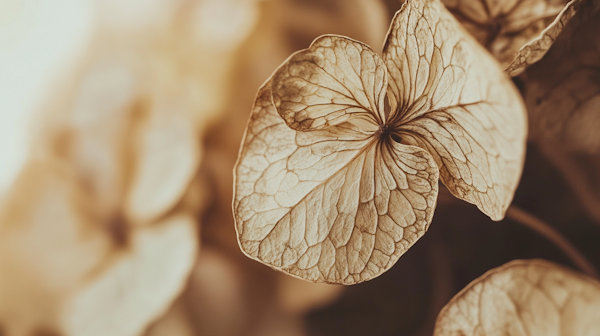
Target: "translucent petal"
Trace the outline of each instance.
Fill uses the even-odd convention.
[[[508,1],[470,0],[441,0],[471,34],[497,58],[501,65],[509,75],[516,76],[532,64],[540,60],[549,49],[568,21],[578,10],[581,0],[512,0]]]
[[[434,335],[439,336],[461,335],[468,336],[508,335],[515,336],[557,336],[561,335],[588,336],[600,334],[600,285],[597,281],[552,263],[541,260],[521,260],[511,262],[488,272],[468,285],[448,303],[440,313],[437,320]]]
[[[440,178],[454,195],[476,205],[493,220],[500,220],[511,201],[522,171],[526,136],[526,114],[520,95],[510,80],[501,70],[496,61],[463,30],[454,18],[439,1],[407,1],[394,18],[384,50],[384,59],[389,71],[390,83],[388,92],[392,108],[389,122],[400,131],[403,142],[420,146],[431,153],[440,169]]]
[[[233,208],[240,247],[247,255],[274,268],[310,281],[351,284],[369,280],[389,269],[406,250],[423,235],[431,221],[437,195],[438,171],[432,158],[427,152],[417,147],[403,145],[347,128],[339,127],[321,131],[301,132],[290,129],[279,115],[271,102],[271,95],[268,82],[259,92],[252,112],[235,171],[236,177]]]
[[[326,35],[316,39],[309,48],[293,54],[275,73],[272,81],[273,101],[280,115],[292,129],[304,131],[315,130],[342,123],[352,118],[363,118],[370,121],[373,125],[381,124],[384,119],[384,99],[387,82],[385,66],[379,56],[364,44],[341,36]]]

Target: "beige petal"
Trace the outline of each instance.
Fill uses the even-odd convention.
[[[351,284],[372,279],[391,267],[397,260],[426,230],[431,220],[437,194],[437,169],[430,155],[417,147],[402,145],[376,135],[367,135],[349,127],[331,128],[323,131],[299,132],[290,129],[279,115],[271,102],[270,85],[268,81],[258,93],[235,170],[236,178],[233,208],[240,247],[247,255],[274,268],[310,281]]]
[[[394,18],[384,50],[384,60],[388,68],[390,77],[389,94],[392,111],[388,122],[398,129],[403,142],[420,146],[431,153],[439,166],[442,181],[455,196],[474,204],[494,220],[501,220],[511,201],[521,174],[524,158],[526,134],[526,114],[520,95],[510,80],[501,70],[496,61],[463,30],[458,23],[438,0],[406,2]]]
[[[571,18],[579,11],[583,0],[572,0],[564,6],[558,15],[554,19],[537,37],[524,44],[519,50],[514,59],[504,70],[511,76],[516,76],[523,72],[527,67],[541,60],[548,51]],[[564,2],[564,0],[558,3],[554,6],[548,6],[548,16],[542,21],[546,24],[552,16],[551,11],[555,11],[559,8],[559,4]],[[530,25],[529,31],[535,31],[535,26],[542,27],[541,21],[535,25]]]
[[[63,308],[63,322],[66,335],[89,336],[97,335],[132,336],[139,335],[149,323],[164,313],[183,288],[187,277],[192,270],[197,251],[196,224],[189,215],[177,215],[151,226],[135,229],[132,233],[132,241],[128,251],[116,253],[110,263],[75,295]]]
[[[196,171],[200,160],[199,140],[192,120],[181,103],[159,101],[151,110],[145,125],[141,127],[137,145],[136,157],[132,179],[127,199],[126,210],[129,217],[135,223],[147,223],[164,213],[172,207],[180,200]]]
[[[71,163],[81,183],[86,184],[95,199],[95,207],[101,212],[115,211],[121,201],[126,177],[123,163],[128,156],[131,127],[135,117],[132,112],[139,89],[136,69],[126,53],[116,53],[116,55],[99,57],[88,65],[81,77],[76,79],[76,85],[73,92],[69,91],[66,98],[49,116],[50,121],[59,123],[60,133],[52,138],[53,146]],[[67,113],[60,117],[59,113]]]
[[[387,82],[385,66],[379,56],[364,44],[341,36],[326,35],[316,39],[309,48],[293,54],[275,73],[272,80],[273,102],[280,115],[291,128],[302,131],[315,130],[342,123],[352,118],[361,118],[375,125],[381,124],[384,119],[384,99]]]
[[[109,213],[97,218],[96,200],[74,172],[70,163],[45,159],[30,162],[13,187],[0,211],[0,312],[0,325],[7,335],[28,335],[44,332],[56,332],[62,335],[138,335],[154,318],[163,313],[181,289],[191,269],[197,250],[195,223],[191,217],[180,215],[152,225],[130,231],[127,223],[122,223],[129,239],[122,241],[110,231]]]
[[[583,275],[549,262],[541,260],[521,260],[511,262],[488,272],[471,283],[452,299],[440,313],[437,320],[434,335],[439,336],[453,335],[476,336],[508,335],[515,336],[551,336],[555,335],[590,336],[600,334],[600,283]]]
[[[579,10],[556,41],[553,47],[542,60],[527,70],[522,77],[524,81],[524,95],[530,118],[530,137],[562,174],[578,197],[580,202],[595,219],[600,224],[600,190],[599,186],[600,176],[600,119],[597,114],[600,107],[600,38],[597,33],[600,28],[600,1],[583,1]]]
[[[522,72],[525,68],[541,59],[551,46],[565,25],[578,9],[582,0],[511,0],[507,1],[471,0],[441,0],[472,35],[495,56],[509,75],[515,76]]]
[[[65,298],[82,285],[83,281],[109,254],[113,246],[111,241],[103,227],[94,223],[82,209],[85,205],[81,190],[74,188],[72,172],[65,165],[52,160],[30,161],[13,184],[0,211],[0,326],[7,336],[16,335],[31,335],[37,330],[58,330],[59,307],[63,304]]]

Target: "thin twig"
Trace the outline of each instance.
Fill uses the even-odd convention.
[[[542,235],[552,242],[569,257],[572,262],[584,272],[596,278],[600,278],[597,271],[594,267],[581,252],[560,233],[551,226],[540,219],[525,211],[511,204],[506,213],[506,216],[514,221],[527,227]]]

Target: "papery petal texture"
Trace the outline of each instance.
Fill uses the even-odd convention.
[[[511,201],[518,183],[524,161],[526,133],[526,114],[520,95],[510,80],[501,70],[497,63],[460,25],[439,1],[408,1],[394,18],[384,50],[383,58],[389,71],[389,95],[392,108],[389,123],[397,127],[404,142],[422,147],[432,154],[439,168],[442,181],[455,196],[474,204],[494,220],[500,220]]]
[[[300,51],[291,56],[275,73],[272,80],[273,101],[279,113],[289,126],[296,130],[314,130],[341,123],[351,118],[359,117],[371,121],[374,125],[381,124],[384,119],[384,100],[387,84],[386,70],[381,58],[367,46],[359,42],[343,37],[325,35],[315,40],[308,49]]]
[[[488,49],[510,76],[517,76],[529,66],[540,60],[550,48],[568,21],[579,9],[582,0],[510,0],[506,1],[474,0],[441,0],[452,13],[464,26],[484,47]]]
[[[437,169],[431,156],[421,148],[385,142],[343,124],[320,131],[303,132],[290,129],[279,115],[271,100],[270,83],[266,83],[258,92],[236,168],[235,193],[233,207],[240,246],[248,256],[290,274],[310,281],[349,284],[368,280],[385,272],[425,232],[431,220],[437,194]]]
[[[600,334],[600,284],[595,280],[544,260],[517,260],[494,269],[475,280],[454,297],[441,311],[437,319],[434,336],[491,336],[500,335],[523,336],[590,336]]]
[[[341,36],[325,35],[315,40],[309,48],[298,52],[285,61],[258,93],[236,165],[233,208],[240,247],[250,257],[277,269],[310,281],[351,284],[372,279],[387,270],[428,229],[435,207],[440,176],[454,195],[476,205],[495,221],[501,219],[512,199],[523,165],[526,131],[525,111],[519,93],[491,55],[470,36],[438,0],[407,1],[392,21],[382,59],[364,44]],[[386,86],[391,109],[388,117],[384,111],[384,90]]]
[[[596,1],[587,1],[582,4],[581,10],[564,31],[544,59],[534,66],[528,69],[524,80],[525,90],[524,95],[530,117],[532,138],[550,145],[558,144],[574,152],[593,154],[600,154],[600,137],[597,131],[600,126],[598,115],[600,104],[600,37],[598,33],[600,26],[600,3]]]
[[[554,19],[538,36],[524,44],[519,50],[510,64],[506,67],[505,71],[511,76],[516,76],[522,73],[526,68],[542,59],[549,50],[563,30],[566,25],[577,12],[581,6],[583,0],[572,0],[564,6],[556,17],[551,13],[556,11],[559,4],[564,3],[564,0],[556,4],[548,5],[547,10],[549,14],[545,17],[541,17],[540,21],[537,25],[542,27],[542,22],[547,21],[554,16]]]

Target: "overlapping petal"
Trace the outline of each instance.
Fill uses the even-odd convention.
[[[572,17],[579,11],[582,4],[582,0],[572,0],[563,7],[559,7],[559,3],[547,6],[547,17],[541,17],[537,24],[538,28],[544,26],[549,19],[554,18],[550,24],[548,24],[538,36],[523,44],[510,64],[506,67],[505,71],[511,76],[516,76],[522,73],[526,68],[542,59],[556,40]],[[555,17],[554,14],[557,10],[561,11]],[[559,2],[564,4],[564,0]]]
[[[385,67],[380,57],[364,44],[344,37],[325,35],[315,40],[309,48],[295,53],[275,73],[272,80],[273,101],[278,111],[289,127],[298,130],[314,130],[341,123],[351,118],[359,117],[369,121],[374,125],[381,124],[385,118],[384,113],[384,100],[387,83],[387,77]]]
[[[394,18],[384,50],[383,57],[389,71],[389,97],[392,107],[389,123],[398,127],[404,142],[420,146],[431,153],[440,169],[440,175],[443,182],[454,195],[475,205],[494,220],[500,220],[511,201],[523,167],[526,133],[526,113],[519,93],[492,57],[471,38],[439,1],[408,1]]]
[[[146,328],[147,324],[164,313],[174,299],[183,289],[188,276],[191,272],[198,247],[195,238],[197,230],[193,217],[187,214],[177,214],[154,225],[133,229],[131,245],[126,253],[114,255],[110,265],[101,270],[93,280],[88,283],[62,307],[65,335],[91,336],[114,335],[137,335]]]
[[[338,127],[319,131],[305,132],[291,130],[279,115],[271,100],[270,83],[266,83],[259,91],[251,116],[236,168],[235,194],[233,207],[240,246],[247,255],[280,270],[311,281],[351,284],[371,279],[386,271],[426,230],[431,220],[437,194],[437,169],[431,156],[420,148],[386,142],[350,127]]]
[[[134,223],[147,223],[165,213],[169,210],[178,202],[193,178],[200,161],[201,151],[197,138],[197,133],[193,121],[186,108],[175,102],[169,101],[159,103],[153,108],[139,133],[138,141],[133,145],[137,147],[137,155],[133,174],[126,201],[126,213]]]
[[[351,284],[371,279],[386,271],[427,230],[435,207],[438,176],[458,198],[475,204],[494,220],[501,219],[513,196],[523,165],[526,127],[524,107],[517,90],[495,61],[460,25],[438,0],[407,1],[393,19],[382,60],[364,44],[339,36],[322,36],[307,49],[291,56],[258,92],[235,170],[236,179],[233,207],[240,246],[247,255],[274,268],[311,281]],[[386,85],[392,111],[387,119],[383,110],[383,89]]]
[[[501,65],[510,76],[517,76],[529,66],[540,60],[550,48],[570,18],[578,11],[582,0],[522,0],[500,1],[478,0],[442,0],[453,14],[476,39],[496,57]]]
[[[141,334],[149,322],[164,312],[182,289],[191,270],[198,250],[196,223],[191,215],[183,211],[148,225],[135,227],[124,222],[116,215],[112,218],[99,217],[94,211],[93,205],[95,201],[69,165],[60,160],[44,158],[30,161],[16,181],[0,211],[0,319],[4,331],[9,335],[31,335],[49,332],[65,335],[89,336],[102,335],[128,336]]]
[[[524,95],[532,125],[532,138],[540,142],[556,143],[574,152],[593,154],[600,153],[600,137],[597,131],[600,124],[597,117],[600,104],[600,38],[598,32],[600,28],[600,3],[596,1],[587,1],[582,4],[581,12],[575,16],[568,27],[556,42],[554,47],[538,65],[528,69],[524,83],[526,89]],[[547,71],[550,67],[554,71]]]

